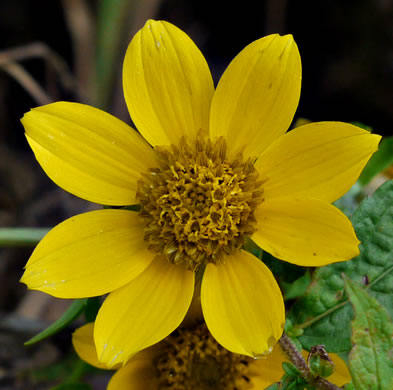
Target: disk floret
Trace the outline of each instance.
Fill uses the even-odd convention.
[[[158,167],[148,171],[138,183],[137,198],[141,206],[140,214],[145,221],[145,239],[150,249],[163,254],[174,264],[183,263],[190,269],[194,270],[206,262],[216,263],[222,260],[225,254],[229,254],[242,246],[246,237],[251,235],[257,229],[254,214],[255,207],[262,201],[263,190],[252,160],[243,161],[242,153],[239,153],[230,160],[227,155],[227,147],[225,139],[221,137],[214,142],[200,133],[190,145],[183,136],[178,146],[162,147],[156,148]]]
[[[202,324],[193,329],[179,329],[166,338],[162,353],[158,355],[154,362],[159,388],[165,389],[169,388],[173,390],[218,390],[243,389],[252,388],[249,373],[249,365],[252,361],[250,358],[230,352],[218,344],[208,331],[205,324]]]

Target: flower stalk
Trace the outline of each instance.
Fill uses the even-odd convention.
[[[6,247],[29,246],[35,246],[48,232],[51,228],[29,228],[13,227],[8,228],[0,228],[0,247]]]

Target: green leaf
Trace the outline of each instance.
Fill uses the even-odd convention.
[[[61,317],[44,330],[23,344],[27,346],[32,345],[45,339],[57,333],[63,329],[76,319],[85,309],[85,308],[89,299],[85,298],[83,299],[79,299],[74,301],[68,308]]]
[[[99,309],[101,305],[101,298],[99,297],[90,297],[92,298],[88,298],[87,303],[85,309],[85,317],[87,322],[94,322],[98,313]]]
[[[364,197],[363,188],[358,182],[353,185],[349,191],[340,198],[333,203],[333,205],[341,210],[347,217],[351,218],[353,214],[359,205],[359,203]]]
[[[90,390],[93,388],[89,385],[84,383],[71,383],[67,384],[62,384],[51,388],[50,390]]]
[[[271,385],[264,390],[280,390],[280,387],[278,383],[275,383]]]
[[[99,0],[97,8],[97,33],[96,56],[96,77],[92,89],[95,89],[92,95],[94,105],[102,109],[110,109],[117,80],[116,78],[121,68],[126,49],[132,36],[141,26],[134,26],[138,21],[137,17],[144,2],[141,0]]]
[[[284,282],[282,284],[284,288],[284,298],[285,300],[294,299],[299,297],[305,294],[309,285],[311,281],[311,276],[309,271],[307,271],[304,275],[297,279],[292,283],[288,283]]]
[[[279,260],[267,252],[264,252],[252,239],[248,238],[244,245],[244,249],[258,258],[268,267],[282,286],[285,283],[292,283],[299,278],[305,274],[306,270],[304,267],[299,266],[283,261]]]
[[[353,125],[359,127],[372,133],[373,131],[372,127],[370,127],[370,126],[360,122],[355,121],[350,123]]]
[[[368,289],[370,294],[386,307],[392,317],[393,314],[393,181],[385,182],[371,197],[364,200],[354,214],[352,220],[355,230],[360,241],[360,255],[349,261],[333,264],[317,269],[313,276],[311,284],[304,297],[300,298],[292,307],[288,315],[294,326],[304,330],[303,335],[299,338],[304,348],[309,350],[313,345],[324,344],[328,352],[345,353],[351,349],[351,330],[350,323],[353,317],[353,310],[345,295],[343,273],[350,279],[358,283],[363,283]]]
[[[291,377],[296,378],[300,377],[301,375],[298,369],[291,363],[287,362],[283,362],[282,365],[283,370],[285,373],[286,374]]]
[[[352,323],[352,341],[354,345],[349,356],[349,366],[354,386],[358,390],[378,389],[385,390],[393,390],[393,323],[386,309],[376,300],[369,295],[365,289],[345,278],[346,286],[346,292],[355,310],[355,317]]]
[[[300,277],[304,275],[306,271],[305,268],[294,264],[279,260],[267,252],[263,252],[262,256],[256,256],[262,259],[263,263],[269,268],[274,275],[278,281],[281,286],[284,283],[292,283]]]
[[[289,318],[286,318],[284,329],[285,332],[291,339],[296,345],[296,346],[299,351],[302,351],[303,348],[301,344],[297,339],[297,337],[301,336],[303,334],[303,330],[298,328],[294,328],[292,323]]]
[[[0,247],[23,246],[34,246],[49,232],[50,228],[14,228],[0,228]]]
[[[386,169],[393,164],[393,136],[382,139],[380,143],[378,151],[375,153],[373,155],[363,170],[358,180],[361,185],[365,185],[369,183],[374,176]]]

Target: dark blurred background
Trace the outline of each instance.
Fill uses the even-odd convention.
[[[121,66],[126,47],[134,33],[150,18],[165,19],[174,23],[190,35],[205,55],[216,82],[232,58],[248,43],[270,33],[293,34],[302,56],[303,80],[300,104],[295,118],[305,118],[313,121],[332,120],[363,123],[384,136],[393,135],[393,0],[371,0],[289,1],[283,0],[228,2],[196,0],[127,0],[95,1],[73,0],[0,0],[0,226],[53,226],[70,216],[96,207],[65,193],[51,182],[37,164],[24,137],[20,119],[30,108],[55,100],[70,100],[93,104],[129,121],[121,89]],[[54,299],[39,293],[27,293],[25,287],[18,282],[32,248],[0,248],[0,389],[45,389],[65,374],[60,369],[49,375],[45,368],[59,363],[69,348],[71,330],[34,348],[24,349],[22,342],[55,319],[65,310],[69,302]],[[99,379],[94,388],[106,388]]]

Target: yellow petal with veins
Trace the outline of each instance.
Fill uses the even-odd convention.
[[[26,131],[26,137],[35,154],[36,158],[46,173],[56,184],[72,194],[92,202],[108,205],[129,205],[135,203],[135,194],[137,187],[137,182],[141,173],[156,165],[155,155],[152,149],[137,132],[120,120],[101,110],[83,104],[66,102],[59,102],[32,109],[22,117],[22,123]]]
[[[79,357],[83,360],[91,365],[100,369],[107,369],[108,367],[103,363],[99,362],[94,342],[93,334],[94,330],[94,323],[87,323],[81,327],[76,330],[72,335],[72,343],[75,350]]]
[[[108,384],[107,390],[155,390],[159,390],[159,384],[156,375],[156,368],[154,367],[152,359],[145,358],[147,359],[133,359],[126,365],[118,370],[111,379]]]
[[[287,131],[295,113],[300,96],[301,78],[301,61],[297,46],[291,35],[281,36],[276,34],[264,37],[251,43],[236,56],[227,68],[219,82],[212,102],[210,128],[210,134],[214,137],[223,136],[227,139],[229,147],[233,150],[244,147],[244,156],[258,156],[276,139]]]
[[[202,280],[201,299],[203,314],[209,330],[217,341],[225,348],[232,352],[246,355],[257,358],[262,356],[270,350],[281,336],[285,319],[285,313],[282,295],[275,278],[267,267],[258,259],[249,253],[241,250],[225,258],[225,262],[216,264],[208,263]]]
[[[131,117],[139,131],[151,145],[166,145],[178,142],[183,135],[195,137],[199,129],[208,130],[210,108],[210,104],[214,89],[212,78],[207,64],[202,54],[187,34],[168,22],[149,20],[145,25],[133,38],[127,50],[123,67],[123,83],[125,98]]]
[[[265,200],[285,196],[293,196],[315,198],[331,203],[347,192],[356,181],[365,165],[371,156],[377,149],[381,137],[355,126],[340,122],[316,122],[296,128],[278,139],[260,156],[255,165],[260,175],[260,179],[264,181],[263,187]]]
[[[258,206],[255,213],[258,224],[258,230],[253,234],[252,238],[260,247],[279,259],[303,266],[321,266],[332,263],[351,259],[359,254],[359,243],[349,219],[337,208],[327,203],[316,199],[288,198],[283,197],[273,200],[267,200]]]
[[[148,250],[143,239],[144,231],[137,213],[125,210],[104,209],[81,214],[70,218],[53,228],[41,241],[35,249],[25,267],[26,269],[21,279],[30,289],[42,291],[59,298],[79,298],[103,295],[124,285],[137,276],[148,266],[154,257],[154,253]]]
[[[126,362],[135,353],[158,342],[167,336],[182,322],[191,303],[194,287],[194,273],[182,267],[171,264],[166,258],[157,256],[143,273],[123,287],[111,293],[104,302],[97,316],[94,337],[98,353],[99,360],[111,367],[120,362]]]

